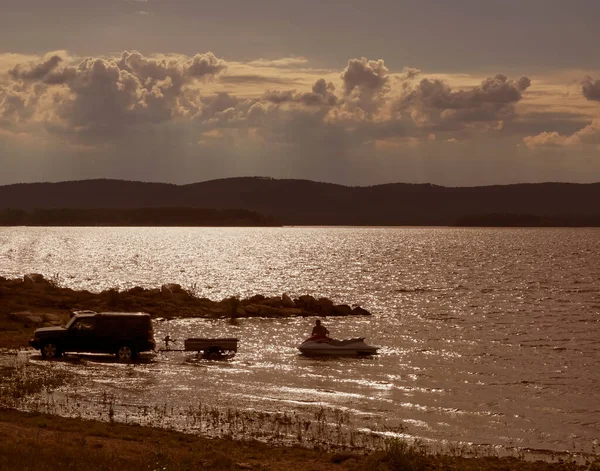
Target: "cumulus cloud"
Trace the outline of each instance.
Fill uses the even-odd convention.
[[[522,99],[523,92],[531,86],[530,78],[522,77],[517,80],[509,80],[504,74],[499,74],[494,77],[487,78],[479,86],[464,90],[453,91],[449,85],[438,79],[422,79],[416,87],[407,91],[395,104],[394,109],[401,113],[408,112],[416,123],[422,125],[446,125],[459,127],[467,123],[500,121],[513,118],[515,112],[514,105]]]
[[[10,129],[23,124],[30,120],[34,113],[35,109],[40,97],[25,84],[21,82],[11,83],[5,86],[0,86],[0,126],[6,129]]]
[[[162,58],[147,57],[136,51],[125,51],[119,59],[97,58],[86,58],[78,62],[69,61],[59,54],[51,55],[36,63],[19,64],[8,71],[15,83],[23,87],[32,86],[26,93],[30,96],[29,104],[42,97],[52,101],[52,112],[61,122],[51,124],[56,128],[62,125],[80,132],[99,134],[123,131],[126,126],[161,122],[180,116],[191,116],[198,113],[202,105],[196,93],[190,92],[195,82],[210,80],[226,68],[227,64],[210,52],[189,57],[182,56]],[[3,93],[2,110],[4,118],[16,114],[16,96],[5,89]]]
[[[591,124],[570,135],[563,135],[557,132],[544,132],[534,136],[528,136],[524,138],[524,142],[527,147],[531,149],[546,148],[562,148],[586,145],[596,145],[600,144],[600,120],[593,120]]]
[[[53,53],[37,60],[13,66],[8,74],[11,80],[8,86],[0,85],[0,125],[5,127],[36,118],[51,132],[59,132],[80,142],[88,138],[124,135],[161,124],[183,126],[200,136],[209,136],[212,143],[221,138],[225,143],[235,133],[237,139],[244,135],[249,138],[304,147],[312,139],[316,142],[328,142],[328,136],[334,136],[337,144],[350,148],[374,142],[398,142],[411,139],[427,142],[435,132],[440,141],[456,138],[465,139],[464,132],[485,129],[499,129],[503,122],[514,118],[516,106],[532,83],[527,77],[512,80],[503,75],[488,78],[476,87],[454,90],[443,80],[424,78],[417,83],[412,81],[423,73],[419,69],[407,68],[391,74],[383,59],[351,58],[339,75],[340,84],[336,90],[334,72],[319,75],[308,89],[306,76],[296,89],[271,89],[273,85],[290,85],[303,58],[286,58],[273,61],[260,60],[233,67],[242,74],[225,75],[229,64],[209,52],[191,57],[180,55],[146,56],[136,51],[125,51],[119,57],[74,59],[63,53]],[[233,85],[242,86],[253,83],[263,93],[237,94]],[[218,88],[227,83],[229,94]],[[280,73],[267,67],[282,69]]]
[[[64,59],[59,55],[53,55],[40,63],[32,63],[25,65],[18,64],[13,68],[9,70],[9,75],[15,79],[30,80],[39,80],[44,78],[56,68]]]
[[[358,59],[351,59],[341,75],[345,99],[347,104],[356,106],[366,111],[372,112],[379,108],[383,102],[384,96],[389,90],[389,70],[382,59],[376,60],[369,60],[365,57]]]
[[[404,67],[402,73],[405,79],[411,80],[415,78],[419,75],[421,74],[421,70],[416,68]]]
[[[294,90],[278,91],[280,90],[269,90],[262,95],[261,100],[277,105],[281,105],[287,103],[292,103],[301,104],[305,106],[335,106],[339,101],[335,94],[335,87],[333,83],[327,82],[323,79],[319,79],[313,84],[311,92],[298,93]]]
[[[30,62],[17,64],[8,71],[8,75],[15,80],[21,80],[27,82],[40,82],[51,85],[56,84],[61,84],[67,79],[69,75],[72,76],[72,71],[66,65],[66,60],[68,60],[68,55],[62,50],[57,52],[48,54],[39,62],[30,61]]]
[[[268,85],[289,85],[294,80],[285,74],[253,74],[223,75],[229,64],[209,52],[189,57],[180,55],[146,56],[136,51],[126,51],[116,58],[93,57],[75,60],[62,53],[50,54],[34,62],[19,64],[10,69],[11,88],[2,88],[2,114],[4,121],[27,119],[26,110],[33,111],[42,101],[47,109],[42,119],[49,120],[47,128],[86,135],[106,135],[125,132],[129,129],[176,120],[192,120],[202,126],[202,133],[220,126],[244,129],[261,125],[269,128],[263,130],[266,137],[274,128],[279,136],[285,133],[284,126],[292,122],[315,129],[335,127],[339,131],[367,141],[375,137],[384,139],[416,137],[426,139],[430,132],[454,132],[473,122],[494,122],[490,126],[498,127],[497,121],[512,118],[514,106],[531,83],[529,79],[510,80],[504,75],[486,79],[476,88],[454,91],[444,81],[425,78],[413,86],[410,81],[422,73],[419,69],[406,68],[392,75],[383,60],[350,59],[340,75],[341,86],[339,93],[333,82],[322,78],[315,80],[309,90],[268,89],[254,98],[240,98],[216,90],[206,95],[203,90],[207,83],[239,85],[250,83]],[[269,64],[263,60],[256,61],[259,67],[283,66],[291,60],[282,59],[277,64]],[[400,93],[390,93],[392,86],[401,84]],[[392,97],[399,95],[390,112]]]
[[[212,118],[218,113],[222,112],[228,109],[235,109],[243,101],[224,92],[221,92],[215,95],[202,98],[202,102],[201,119],[206,120]]]
[[[583,79],[582,84],[582,92],[585,97],[589,100],[600,101],[600,80],[595,80],[588,76]]]

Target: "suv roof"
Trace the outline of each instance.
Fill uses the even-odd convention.
[[[148,316],[151,314],[140,312],[133,313],[127,312],[100,312],[102,313],[98,313],[95,315],[104,316]]]
[[[150,316],[150,314],[141,312],[132,313],[128,312],[102,312],[98,313],[87,311],[82,311],[80,312],[75,312],[72,317],[76,316],[79,318],[85,318],[101,316],[113,316],[117,317],[121,316],[126,317],[132,316],[139,317]]]

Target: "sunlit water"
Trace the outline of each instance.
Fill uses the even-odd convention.
[[[76,391],[91,401],[108,390],[124,403],[184,407],[202,402],[232,408],[305,413],[318,406],[347,410],[358,427],[390,431],[403,424],[410,435],[439,443],[454,442],[524,447],[547,450],[593,451],[600,439],[600,229],[327,228],[1,228],[0,233],[0,275],[13,278],[32,271],[54,276],[65,286],[96,291],[112,287],[157,287],[164,283],[179,283],[210,299],[258,294],[323,295],[340,303],[359,304],[373,312],[370,318],[330,318],[324,322],[335,337],[366,336],[368,343],[381,347],[381,355],[372,358],[308,359],[298,355],[296,346],[310,331],[312,319],[241,319],[236,326],[225,320],[196,319],[155,322],[156,339],[168,334],[177,339],[198,336],[234,336],[240,339],[239,353],[231,360],[222,362],[197,361],[185,353],[159,353],[152,362],[132,367],[99,361],[66,365],[85,379]]]

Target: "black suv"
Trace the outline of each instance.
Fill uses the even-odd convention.
[[[65,327],[51,327],[37,329],[29,343],[34,348],[39,349],[43,358],[54,358],[68,352],[110,353],[116,355],[119,360],[127,361],[135,357],[141,352],[154,350],[155,346],[152,323],[150,315],[145,313],[117,313],[111,312],[97,313],[89,312],[76,313],[70,320]]]

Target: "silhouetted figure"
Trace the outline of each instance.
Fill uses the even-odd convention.
[[[176,341],[175,339],[171,339],[170,335],[166,335],[164,339],[165,344],[166,348],[166,350],[169,350],[169,343],[175,343]]]
[[[322,325],[320,320],[316,320],[315,326],[313,328],[312,332],[312,336],[324,337],[328,337],[329,333],[328,329],[324,326]]]

